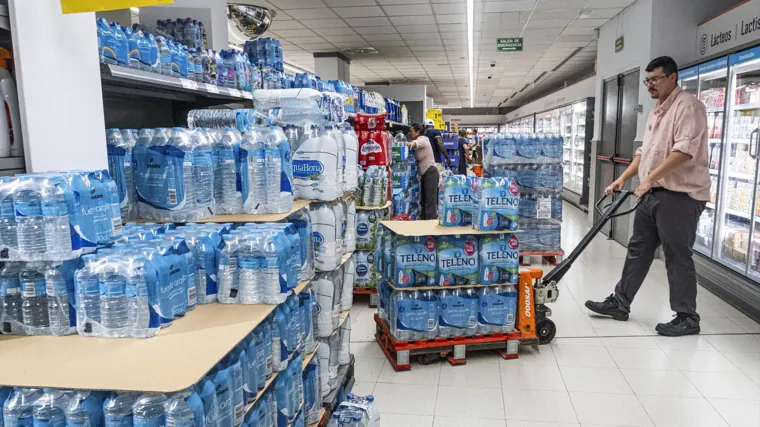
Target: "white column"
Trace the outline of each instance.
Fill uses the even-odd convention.
[[[339,52],[329,52],[327,53],[314,53],[315,74],[325,80],[341,80],[346,82],[350,82],[350,58]]]
[[[60,0],[10,0],[9,5],[16,73],[27,171],[42,172],[51,170],[96,169],[107,168],[104,115],[95,18],[95,13],[87,13],[62,15]]]

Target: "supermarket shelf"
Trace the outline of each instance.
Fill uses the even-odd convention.
[[[123,391],[174,392],[193,386],[274,310],[277,305],[244,305],[215,303],[200,306],[154,337],[146,339],[115,339],[84,337],[77,335],[63,337],[51,336],[0,336],[0,365],[15,368],[0,370],[0,384],[38,388],[49,387],[64,389],[117,390]],[[306,280],[299,283],[294,291],[299,294],[311,281]]]
[[[734,144],[750,144],[750,139],[748,138],[733,138],[729,141]]]
[[[521,231],[510,231],[506,230],[496,231],[483,231],[477,230],[470,226],[466,226],[446,227],[439,225],[438,220],[422,220],[409,222],[405,221],[386,221],[379,222],[395,233],[403,236],[420,237],[425,236],[448,235],[478,235],[499,234],[518,233]]]
[[[193,221],[197,223],[236,223],[259,222],[277,222],[286,218],[292,214],[309,205],[312,202],[309,200],[295,200],[292,209],[286,213],[270,214],[235,214],[217,215],[211,218]],[[175,222],[173,221],[164,221],[148,219],[137,219],[133,222],[149,222],[164,223]]]
[[[710,108],[706,108],[707,113],[715,113],[722,112],[724,111],[724,107],[712,107]]]
[[[392,205],[392,201],[390,200],[383,205],[381,206],[356,206],[357,211],[358,210],[379,210],[388,208]]]
[[[244,102],[252,99],[252,93],[230,88],[216,86],[212,84],[200,83],[183,78],[179,78],[130,68],[117,65],[101,64],[101,76],[104,92],[114,92],[125,94],[139,95],[166,98],[172,98],[179,100],[193,101],[192,95],[229,102]]]
[[[721,143],[722,142],[722,138],[710,138],[709,140],[708,138],[708,143],[713,144],[717,143]]]
[[[730,178],[734,178],[751,181],[754,181],[755,177],[754,174],[748,174],[744,173],[732,172],[728,171],[730,172],[728,174]]]
[[[725,213],[731,215],[741,217],[746,219],[750,219],[750,214],[748,213],[729,208],[725,208]]]
[[[748,104],[743,104],[735,105],[733,106],[733,110],[749,110],[760,109],[760,103],[752,103]]]

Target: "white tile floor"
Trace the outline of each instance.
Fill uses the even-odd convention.
[[[352,351],[356,357],[356,394],[375,394],[381,412],[383,425],[391,427],[598,427],[621,426],[692,427],[760,427],[760,325],[700,287],[698,299],[703,335],[669,339],[655,335],[654,324],[671,319],[664,263],[656,261],[632,308],[631,320],[623,322],[591,316],[582,304],[588,299],[600,300],[611,293],[623,263],[625,248],[598,235],[562,281],[559,300],[551,306],[559,336],[548,346],[521,348],[519,360],[503,360],[495,354],[467,355],[467,365],[452,367],[446,362],[424,366],[413,362],[411,371],[395,373],[374,341],[375,325],[365,299],[357,300],[352,311]],[[563,246],[568,252],[587,231],[585,215],[566,203],[563,227]]]

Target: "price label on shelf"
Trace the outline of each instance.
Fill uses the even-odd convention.
[[[198,90],[198,86],[197,83],[191,80],[190,80],[182,78],[179,79],[184,89]]]
[[[539,219],[551,219],[551,198],[547,197],[537,197],[536,218]]]
[[[217,86],[212,84],[206,83],[205,82],[205,87],[208,92],[216,94],[219,94],[219,90]]]
[[[251,99],[253,98],[252,93],[246,91],[242,93],[244,98]]]
[[[236,89],[229,89],[230,95],[233,96],[238,97],[242,97],[242,95],[240,91]]]

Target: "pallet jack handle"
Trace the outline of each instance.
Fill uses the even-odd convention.
[[[602,229],[608,221],[614,218],[630,214],[636,210],[641,200],[639,198],[633,208],[617,214],[617,210],[626,202],[628,198],[634,194],[632,191],[624,190],[615,190],[614,194],[622,196],[601,207],[603,201],[609,197],[605,194],[595,205],[595,209],[600,215],[599,220],[594,223],[590,230],[583,238],[569,256],[563,260],[560,264],[543,277],[543,284],[559,283],[563,276],[568,272],[572,265],[593,239]]]

